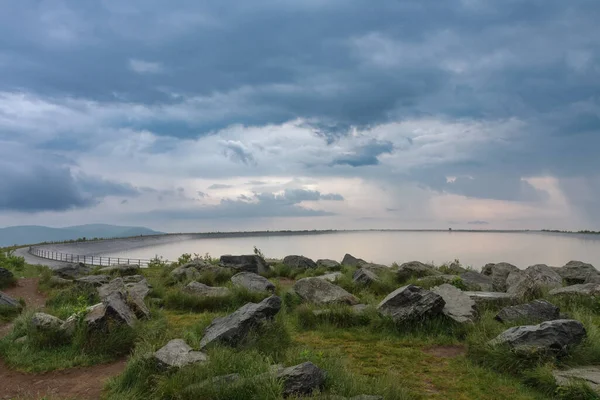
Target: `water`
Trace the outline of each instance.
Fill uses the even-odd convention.
[[[389,265],[395,262],[400,263],[413,260],[432,262],[437,265],[457,259],[464,265],[479,269],[487,263],[505,261],[524,268],[530,265],[542,263],[554,266],[561,266],[571,260],[580,260],[600,267],[600,237],[593,235],[558,234],[535,232],[420,232],[416,231],[386,232],[343,232],[326,234],[287,236],[240,237],[186,240],[137,248],[129,250],[102,254],[110,257],[152,258],[157,255],[169,260],[175,260],[183,253],[211,254],[214,258],[224,254],[252,254],[254,246],[258,247],[267,258],[282,258],[287,255],[295,254],[307,256],[315,260],[321,258],[329,258],[341,261],[344,254],[348,253],[371,262]]]

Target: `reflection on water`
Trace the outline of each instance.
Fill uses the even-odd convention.
[[[313,259],[326,258],[341,260],[345,253],[350,253],[367,261],[389,265],[394,262],[402,263],[406,261],[417,260],[439,264],[457,259],[464,265],[469,265],[478,270],[486,263],[503,261],[512,263],[522,268],[535,264],[542,263],[554,266],[561,266],[571,260],[579,260],[600,266],[600,238],[596,236],[555,234],[534,232],[430,232],[407,231],[399,232],[344,232],[314,235],[247,237],[189,240],[135,249],[129,251],[107,254],[116,257],[151,258],[158,255],[170,260],[174,260],[183,253],[209,254],[216,257],[225,254],[251,254],[255,245],[269,258],[280,258],[292,254],[304,255]]]

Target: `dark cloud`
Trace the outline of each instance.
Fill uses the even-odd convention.
[[[251,165],[255,164],[254,158],[250,151],[241,143],[232,141],[227,141],[222,143],[222,145],[225,149],[224,154],[234,161],[238,161],[244,164]]]
[[[332,164],[335,165],[348,165],[354,167],[370,166],[379,164],[378,156],[385,153],[391,153],[394,147],[392,143],[388,141],[380,141],[372,140],[371,142],[363,146],[356,148],[353,153],[340,156],[335,159]]]
[[[201,191],[198,191],[197,193],[199,198],[205,198],[210,196],[208,194]]]

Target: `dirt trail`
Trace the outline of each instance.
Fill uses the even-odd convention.
[[[52,399],[100,399],[103,387],[107,379],[120,374],[125,368],[126,360],[120,360],[112,363],[86,367],[81,367],[58,371],[54,371],[41,374],[31,374],[15,371],[8,368],[0,358],[0,399],[40,399],[46,397]],[[23,298],[26,302],[26,307],[38,309],[43,307],[45,303],[45,296],[38,289],[38,278],[18,279],[18,285],[3,291],[15,298]],[[0,338],[9,333],[12,324],[0,324]]]

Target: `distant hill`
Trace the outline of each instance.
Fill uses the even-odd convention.
[[[51,242],[74,240],[84,237],[88,239],[99,238],[110,238],[162,234],[163,232],[154,231],[148,228],[142,227],[119,226],[103,224],[89,224],[62,228],[54,228],[42,226],[16,226],[4,228],[0,228],[0,246],[5,246]]]

